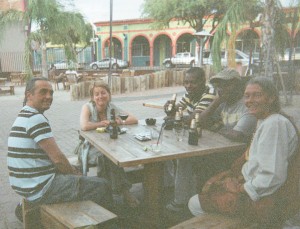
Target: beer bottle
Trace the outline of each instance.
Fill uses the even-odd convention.
[[[192,119],[190,126],[188,140],[188,144],[193,145],[198,145],[198,135],[196,127],[195,119]]]
[[[182,141],[183,139],[184,130],[183,127],[183,123],[180,116],[179,112],[177,110],[175,117],[173,128],[173,132],[175,133],[176,139],[178,141]]]
[[[200,114],[198,113],[195,114],[195,119],[196,127],[199,139],[202,135],[202,128],[200,122]]]
[[[170,115],[172,113],[175,108],[175,106],[177,94],[175,94],[177,93],[173,94],[171,101],[170,99],[170,104],[168,106],[167,111]]]
[[[180,118],[182,121],[183,123],[183,108],[180,106],[178,109],[179,114]]]
[[[110,118],[110,126],[109,130],[110,138],[113,139],[117,139],[118,137],[118,127],[115,116],[115,110],[113,109],[111,109]]]

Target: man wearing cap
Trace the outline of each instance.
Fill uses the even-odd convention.
[[[217,90],[218,96],[205,111],[201,113],[200,118],[201,125],[205,128],[207,128],[218,132],[226,137],[236,141],[246,142],[250,140],[256,124],[256,120],[255,117],[247,113],[247,109],[243,102],[243,98],[244,86],[240,76],[236,70],[228,68],[222,71],[216,75],[211,78],[210,83],[212,83]]]
[[[225,69],[209,80],[217,90],[218,94],[217,98],[212,102],[208,108],[201,112],[200,117],[200,122],[203,128],[206,128],[217,132],[230,139],[235,141],[248,142],[250,141],[256,126],[256,118],[248,113],[246,107],[243,102],[243,96],[244,86],[238,72],[233,69]],[[234,159],[238,157],[242,152],[233,152],[229,154],[225,154],[209,155],[205,157],[191,158],[184,159],[186,163],[182,163],[177,168],[176,175],[181,178],[177,180],[177,185],[175,182],[175,198],[167,207],[167,209],[179,212],[185,208],[189,197],[194,191],[195,182],[192,178],[196,167],[198,175],[197,179],[198,185],[197,190],[201,189],[206,180],[218,172],[228,168]]]

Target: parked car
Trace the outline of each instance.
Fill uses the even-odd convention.
[[[79,64],[72,61],[60,60],[62,61],[56,61],[58,62],[54,63],[55,68],[58,69],[78,69],[80,68]]]
[[[105,58],[99,61],[93,62],[90,65],[91,68],[95,70],[98,69],[108,69],[109,67],[110,60],[109,58]],[[128,61],[114,58],[111,58],[112,69],[122,68],[126,68],[130,66],[129,65]]]
[[[243,66],[245,66],[249,64],[249,58],[248,54],[245,53],[239,50],[235,50],[235,56],[236,54],[235,61],[238,62],[242,63]],[[222,52],[221,50],[221,65],[225,67],[227,66],[228,62],[228,51],[223,50]],[[213,65],[212,57],[211,53],[210,53],[208,58],[203,58],[203,64]],[[206,51],[206,56],[208,56],[207,53],[209,51]]]
[[[163,62],[163,65],[168,68],[174,67],[176,65],[187,65],[194,66],[195,62],[195,58],[192,53],[186,52],[181,52],[183,53],[178,53],[174,56],[170,58],[166,58]]]
[[[292,57],[291,55],[291,60],[300,60],[300,47],[296,47],[294,49],[293,47]],[[289,61],[290,49],[291,48],[287,48],[284,53],[283,59],[281,60],[285,61]]]

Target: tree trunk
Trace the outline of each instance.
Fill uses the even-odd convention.
[[[265,74],[264,76],[272,79],[273,78],[274,66],[274,58],[276,54],[274,42],[275,26],[276,11],[276,7],[275,0],[266,0],[265,3],[265,7],[263,15],[262,28],[262,40],[263,58],[265,65]]]
[[[48,78],[48,72],[47,59],[46,54],[47,56],[47,51],[46,44],[43,38],[42,39],[41,43],[42,55],[42,76],[46,78]]]

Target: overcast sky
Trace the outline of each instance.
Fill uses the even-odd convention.
[[[110,0],[74,0],[75,8],[85,16],[89,22],[93,23],[99,21],[110,21]],[[141,17],[142,12],[141,7],[144,0],[113,0],[113,20],[128,19],[136,19]],[[280,0],[284,6],[289,6],[299,0]]]
[[[105,21],[110,21],[110,0],[74,0],[76,9],[81,12],[90,22]],[[133,19],[140,18],[141,14],[141,6],[144,0],[112,0],[113,4],[113,20],[126,19]]]

